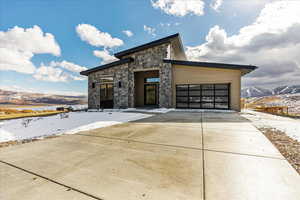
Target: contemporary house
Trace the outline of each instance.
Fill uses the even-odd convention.
[[[257,68],[256,66],[203,62],[196,62],[188,61],[179,34],[175,34],[164,38],[157,40],[114,54],[119,60],[81,72],[80,74],[88,76],[88,104],[89,108],[117,108],[140,107],[152,106],[169,108],[230,109],[240,111],[240,101],[241,77]]]

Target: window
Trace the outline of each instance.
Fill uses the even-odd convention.
[[[100,78],[100,83],[109,83],[113,82],[113,77],[104,77]]]
[[[144,81],[146,83],[159,83],[160,82],[160,78],[145,78]]]
[[[230,84],[182,84],[180,85],[176,85],[176,107],[179,108],[192,108],[213,109],[229,109],[230,107]]]
[[[92,88],[95,88],[95,83],[92,83]]]

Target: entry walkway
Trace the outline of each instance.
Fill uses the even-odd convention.
[[[300,177],[296,172],[269,141],[249,121],[235,113],[196,113],[170,112],[137,121],[94,130],[73,135],[67,135],[56,138],[0,149],[0,199],[114,199],[156,199],[173,200],[177,199],[240,200],[264,200],[268,199],[277,200],[287,199],[292,200],[298,200],[300,196]]]

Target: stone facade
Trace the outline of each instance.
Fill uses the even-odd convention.
[[[129,57],[133,58],[134,61],[129,63],[117,66],[112,67],[94,72],[89,74],[88,95],[89,101],[88,99],[89,108],[100,108],[100,91],[99,78],[101,77],[110,76],[114,78],[114,108],[120,108],[135,107],[135,81],[134,76],[135,72],[139,71],[154,70],[159,70],[160,83],[159,84],[159,107],[165,107],[167,108],[172,106],[172,65],[169,63],[164,63],[163,60],[165,58],[171,53],[172,58],[172,48],[170,51],[169,49],[171,45],[169,43],[165,43],[153,47],[124,56],[124,58]],[[96,83],[94,88],[92,88],[92,83]],[[119,87],[119,82],[121,82],[121,87]]]
[[[100,107],[100,78],[103,77],[113,77],[114,83],[113,81],[114,88],[113,93],[114,91],[114,107],[117,108],[127,108],[128,106],[128,64],[124,64],[122,65],[121,65],[105,69],[89,74],[88,79],[88,104],[89,108],[95,109],[99,109]],[[93,83],[95,83],[95,88],[91,88]],[[121,87],[119,87],[119,80],[121,83]]]

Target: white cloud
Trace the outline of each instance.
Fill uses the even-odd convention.
[[[0,70],[6,71],[10,70],[22,73],[30,74],[34,73],[35,69],[35,67],[33,63],[31,62],[31,58],[32,58],[34,54],[30,52],[22,52],[9,49],[5,48],[0,48]]]
[[[173,23],[162,23],[161,21],[160,26],[163,27],[169,27],[174,26],[178,26],[182,23],[177,22]]]
[[[148,26],[146,25],[143,26],[144,31],[145,31],[149,34],[153,36],[153,37],[156,36],[156,32],[155,34],[156,30],[157,29]]]
[[[94,53],[93,54],[97,57],[101,58],[102,60],[102,64],[104,64],[112,62],[117,60],[117,58],[112,55],[110,55],[110,54],[107,50],[99,51],[101,50],[96,50],[92,52]]]
[[[128,30],[123,30],[122,32],[129,37],[132,37],[133,35],[132,31]]]
[[[160,23],[160,26],[163,27],[170,27],[171,25],[171,23]]]
[[[67,82],[70,76],[61,69],[47,66],[42,65],[37,69],[35,74],[33,76],[35,79],[44,81],[57,82]]]
[[[34,78],[38,80],[44,81],[55,82],[67,82],[73,80],[85,80],[85,77],[75,76],[57,67],[50,66],[45,66],[44,64],[40,64],[42,65],[37,69],[33,75]]]
[[[220,7],[223,3],[223,0],[214,0],[210,5],[212,9],[213,9],[218,12]]]
[[[0,30],[0,70],[11,70],[22,73],[32,74],[35,79],[40,80],[56,82],[65,82],[71,80],[84,80],[84,77],[76,76],[64,71],[60,68],[66,69],[72,72],[78,72],[88,69],[85,67],[83,67],[67,61],[57,62],[52,61],[48,67],[43,64],[38,68],[31,62],[32,57],[36,54],[51,54],[55,56],[60,56],[61,52],[60,48],[55,39],[53,35],[49,33],[44,33],[39,26],[34,26],[31,28],[26,29],[15,26],[15,27],[5,32]]]
[[[50,64],[50,66],[55,67],[60,67],[68,70],[72,72],[80,72],[88,69],[87,67],[81,66],[70,62],[63,60],[65,61],[59,62],[52,61]]]
[[[43,32],[40,27],[35,25],[31,28],[26,29],[16,26],[14,28],[10,29],[6,32],[0,31],[0,47],[24,52],[31,52],[35,54],[43,54],[47,53],[52,54],[56,56],[60,56],[60,48],[55,39],[53,35],[49,33],[43,33]]]
[[[160,9],[167,14],[177,16],[184,16],[188,14],[192,14],[200,16],[204,14],[204,8],[205,4],[203,0],[151,0],[152,6],[157,9]]]
[[[0,31],[0,70],[11,70],[16,71],[22,73],[32,74],[35,70],[35,65],[31,62],[31,58],[36,54],[51,54],[57,56],[59,56],[61,52],[60,48],[55,39],[53,35],[49,33],[44,33],[39,26],[34,26],[31,28],[26,29],[16,26],[15,27],[6,31]]]
[[[25,88],[18,85],[2,85],[1,83],[0,88],[2,90],[10,91],[19,92],[24,92],[35,93],[36,91],[32,88]]]
[[[299,13],[300,7],[300,2],[292,1],[279,1],[266,4],[255,21],[250,25],[241,28],[238,34],[228,36],[226,31],[218,26],[211,28],[206,38],[206,42],[198,46],[191,47],[187,47],[187,54],[189,59],[216,62],[226,62],[258,65],[261,67],[244,78],[246,85],[263,84],[272,86],[277,80],[278,84],[291,83],[299,83],[300,71],[300,57],[298,56],[300,51],[300,17]]]
[[[243,13],[244,11],[248,12],[252,12],[254,8],[255,9],[262,8],[267,4],[273,2],[278,1],[280,0],[253,0],[247,1],[243,0],[239,1],[235,0],[226,0],[226,3],[230,3],[229,4],[232,9],[238,9],[240,12],[242,9]]]
[[[182,23],[177,22],[173,23],[169,22],[170,23],[162,23],[162,21],[159,25],[162,27],[165,27],[170,28],[171,26],[171,28],[175,26],[178,26]]]
[[[98,47],[108,47],[110,48],[119,46],[123,45],[123,41],[121,39],[117,38],[113,38],[109,33],[103,32],[102,32],[96,28],[96,27],[89,24],[79,24],[78,26],[77,24],[76,30],[78,34],[81,39],[82,40],[90,44],[91,45]]]
[[[76,76],[72,75],[70,76],[71,80],[78,81],[88,80],[87,79],[87,77],[83,76]]]

